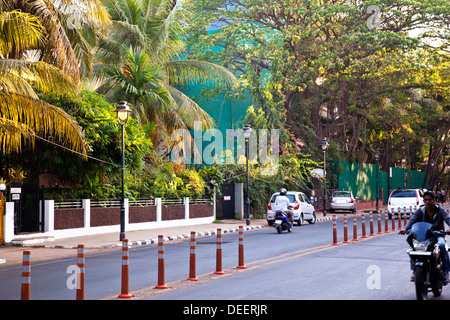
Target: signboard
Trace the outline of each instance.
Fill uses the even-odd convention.
[[[11,187],[10,189],[10,193],[13,194],[20,194],[21,192],[21,188],[19,187]]]

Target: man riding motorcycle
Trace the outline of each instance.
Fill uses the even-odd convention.
[[[431,191],[426,191],[423,196],[423,198],[425,205],[418,209],[411,218],[404,228],[404,229],[399,232],[400,234],[404,234],[411,229],[412,225],[418,222],[427,222],[432,224],[432,230],[437,231],[445,231],[444,224],[444,220],[450,227],[450,217],[444,209],[440,207],[435,204],[435,194]],[[444,237],[437,237],[438,243],[441,252],[444,269],[444,277],[446,281],[448,278],[448,273],[450,270],[450,263],[448,254],[445,247],[445,241]],[[450,229],[444,233],[450,234]],[[410,279],[413,280],[414,276]]]
[[[280,211],[284,212],[288,215],[289,221],[292,225],[293,223],[293,219],[292,221],[293,215],[293,211],[289,209],[290,204],[290,200],[289,199],[286,195],[287,194],[287,190],[281,187],[280,191],[280,195],[276,197],[274,204],[275,206],[275,211]]]

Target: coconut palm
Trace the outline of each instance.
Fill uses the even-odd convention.
[[[223,84],[230,87],[236,84],[236,79],[226,68],[207,62],[187,60],[177,60],[185,48],[182,40],[183,30],[180,24],[180,17],[178,4],[171,0],[104,0],[104,4],[111,16],[112,25],[107,39],[99,42],[98,57],[102,64],[99,69],[109,65],[120,64],[130,48],[143,50],[148,55],[148,61],[153,67],[155,73],[159,74],[164,90],[169,93],[170,104],[164,108],[156,107],[141,99],[142,107],[150,109],[147,113],[148,117],[142,120],[151,122],[153,128],[151,137],[155,146],[169,145],[170,137],[172,131],[179,128],[194,127],[194,121],[200,121],[205,130],[214,126],[214,120],[192,100],[176,88],[184,85],[208,81],[214,84]],[[134,108],[134,116],[142,115],[142,108]],[[104,87],[100,87],[100,93]]]
[[[3,153],[20,152],[22,145],[22,139],[33,142],[35,136],[46,139],[52,139],[64,144],[76,151],[86,154],[83,134],[81,129],[71,117],[61,109],[39,100],[36,89],[44,93],[51,93],[72,95],[77,92],[77,87],[72,78],[56,67],[41,61],[36,62],[23,60],[29,50],[35,49],[42,45],[46,35],[46,30],[36,16],[17,10],[0,12],[0,149]]]
[[[74,83],[78,84],[80,80],[80,75],[88,75],[92,71],[93,59],[93,46],[95,46],[99,37],[106,34],[110,19],[100,0],[0,0],[0,9],[5,12],[9,11],[18,10],[29,13],[39,18],[41,23],[46,30],[45,41],[41,41],[32,53],[33,60],[43,61],[55,66],[71,77]],[[28,59],[32,55],[28,52]]]

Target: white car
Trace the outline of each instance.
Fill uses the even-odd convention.
[[[314,224],[316,221],[315,209],[304,193],[292,191],[288,191],[286,195],[289,199],[293,208],[293,221],[297,223],[300,227],[305,220],[309,222],[310,224]],[[276,197],[280,195],[279,191],[278,193],[273,194],[268,204],[267,213],[267,221],[270,227],[272,226],[275,220],[275,208],[273,208]]]
[[[398,215],[400,207],[400,211],[402,214],[405,206],[409,211],[410,207],[414,210],[418,209],[420,206],[424,205],[423,196],[423,189],[397,189],[392,191],[389,197],[388,204],[388,215],[390,220],[393,215]]]

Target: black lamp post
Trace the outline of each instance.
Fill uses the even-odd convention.
[[[379,166],[379,158],[380,154],[378,150],[376,150],[374,154],[374,155],[376,162],[376,210],[378,213],[379,205],[379,190],[378,186]]]
[[[326,151],[328,147],[328,143],[326,138],[323,138],[323,139],[320,144],[321,147],[323,152],[324,158],[324,163],[323,174],[324,178],[323,183],[323,192],[324,190],[323,197],[323,215],[326,216],[326,184],[325,186],[326,178]]]
[[[247,212],[246,217],[246,225],[250,225],[250,208],[249,187],[249,165],[248,167],[249,161],[249,138],[252,131],[250,125],[245,125],[243,129],[244,136],[245,140],[246,156],[246,165],[247,183],[246,190],[247,188],[246,207]]]
[[[125,238],[125,204],[124,197],[125,199],[124,192],[124,178],[125,166],[124,155],[125,143],[124,139],[125,133],[125,124],[127,123],[131,110],[128,106],[126,101],[120,101],[115,111],[117,114],[118,123],[122,125],[122,164],[121,168],[122,172],[122,192],[121,199],[120,222],[120,242]]]
[[[404,174],[404,189],[407,189],[407,172],[406,163],[407,161],[406,156],[403,156],[401,161],[402,163],[403,170]]]

